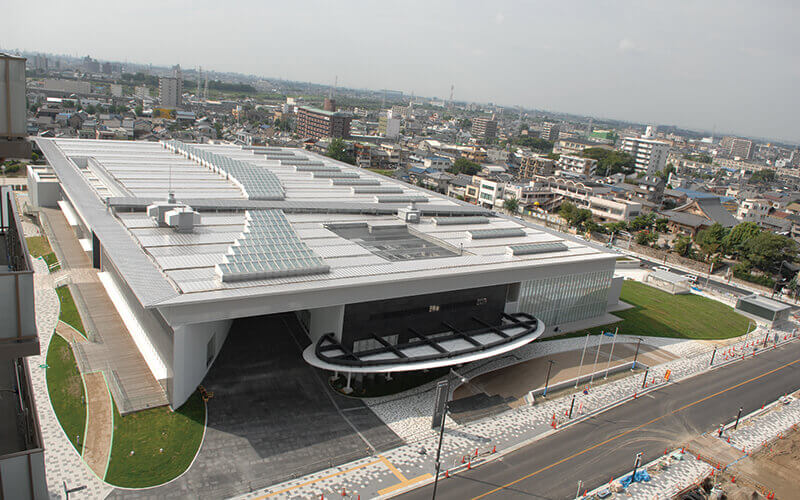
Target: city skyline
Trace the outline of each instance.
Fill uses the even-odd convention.
[[[425,5],[413,2],[396,7],[355,4],[335,7],[311,1],[305,10],[252,4],[240,7],[253,15],[242,16],[236,11],[236,30],[220,31],[232,14],[194,4],[192,10],[178,4],[159,5],[161,17],[144,20],[139,12],[154,12],[149,8],[117,12],[112,20],[99,10],[94,17],[82,15],[92,4],[70,10],[54,3],[36,17],[44,22],[52,16],[75,27],[68,47],[57,34],[42,33],[33,44],[21,26],[11,26],[2,44],[37,51],[88,54],[103,59],[139,61],[168,66],[173,64],[331,85],[336,74],[341,86],[377,89],[386,88],[447,99],[451,85],[455,85],[455,99],[646,123],[656,123],[798,143],[800,129],[791,112],[799,104],[793,90],[800,82],[799,57],[791,51],[800,37],[785,26],[771,26],[769,19],[788,18],[797,8],[789,3],[731,5],[713,2],[698,6],[683,2],[664,5],[618,2],[602,7],[589,3],[540,7],[504,2],[488,7],[456,8],[454,4]],[[186,36],[186,31],[170,29],[173,18],[207,36]],[[143,35],[133,47],[120,33],[138,31]],[[33,13],[22,5],[14,5],[10,13],[25,17]],[[768,30],[753,30],[751,26],[770,26]]]

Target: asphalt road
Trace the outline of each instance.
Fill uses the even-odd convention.
[[[664,454],[665,448],[677,448],[699,434],[717,429],[721,423],[733,420],[740,406],[744,406],[744,415],[800,387],[800,342],[793,342],[763,354],[671,385],[567,428],[497,460],[439,482],[437,497],[442,499],[499,498],[571,499],[575,497],[579,479],[591,490],[630,470],[637,452],[644,452],[643,461],[648,462]],[[407,499],[430,499],[432,494],[432,485],[402,495]]]

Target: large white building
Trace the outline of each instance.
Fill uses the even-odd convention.
[[[648,127],[646,133],[640,137],[627,137],[622,140],[621,150],[633,156],[635,160],[635,167],[637,171],[652,175],[663,170],[666,166],[667,157],[670,149],[670,144],[666,142],[657,140],[653,138],[652,128]]]
[[[44,206],[60,206],[100,273],[102,281],[153,374],[173,407],[180,406],[202,381],[227,338],[233,319],[293,312],[311,341],[302,356],[309,364],[331,371],[349,374],[398,373],[453,365],[506,353],[552,331],[568,331],[571,324],[603,317],[619,295],[620,279],[613,278],[615,256],[476,207],[300,149],[189,144],[173,141],[150,143],[39,138],[38,143],[53,170],[50,175],[30,171],[31,202]],[[284,331],[258,332],[266,343]],[[60,188],[53,190],[53,175]]]

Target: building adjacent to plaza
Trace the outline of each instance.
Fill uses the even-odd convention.
[[[309,337],[302,357],[312,366],[350,376],[425,370],[503,355],[543,335],[570,330],[570,325],[601,319],[618,300],[621,280],[613,277],[616,256],[508,217],[301,149],[184,143],[172,140],[159,143],[38,138],[37,142],[51,166],[28,174],[32,203],[61,208],[92,262],[155,379],[160,383],[172,408],[178,408],[200,384],[227,339],[231,323],[237,319],[291,313]],[[253,332],[266,342],[285,331]]]

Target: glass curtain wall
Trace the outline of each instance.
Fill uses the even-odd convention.
[[[607,270],[569,275],[565,275],[538,280],[526,281],[521,283],[519,299],[519,311],[529,313],[533,315],[547,326],[553,326],[594,317],[605,313],[607,304],[607,298],[613,275],[613,270]]]

